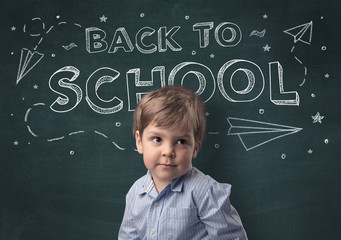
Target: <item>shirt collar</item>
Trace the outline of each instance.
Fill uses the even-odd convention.
[[[155,187],[150,171],[148,171],[141,182],[139,189],[137,192],[137,194],[149,194],[151,190]],[[172,182],[170,187],[171,191],[176,192],[181,192],[183,188],[184,183],[183,179],[191,172],[193,167],[191,166],[189,170],[182,176],[176,179]]]
[[[137,192],[137,194],[142,194],[149,193],[152,189],[154,187],[154,183],[152,179],[151,175],[149,171],[147,171],[147,173],[143,178],[140,184],[139,188]]]

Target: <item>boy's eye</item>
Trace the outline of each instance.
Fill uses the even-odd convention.
[[[181,144],[179,145],[185,144],[186,141],[183,139],[179,139],[177,142],[177,144]]]
[[[156,143],[157,143],[161,142],[161,138],[159,137],[153,137],[152,141]]]

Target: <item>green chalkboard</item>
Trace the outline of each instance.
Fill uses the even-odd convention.
[[[169,84],[183,84],[195,90],[206,101],[208,125],[203,147],[192,164],[219,181],[233,184],[231,200],[241,217],[250,240],[341,239],[341,165],[339,149],[341,125],[340,20],[341,2],[337,1],[292,0],[236,1],[213,0],[207,1],[160,1],[154,0],[108,1],[23,1],[13,0],[1,3],[1,88],[0,227],[0,239],[13,240],[57,240],[116,239],[125,206],[125,195],[132,183],[146,172],[141,156],[137,153],[132,132],[132,115],[138,100],[147,92]]]

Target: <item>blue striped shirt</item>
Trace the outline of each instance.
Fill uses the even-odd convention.
[[[126,206],[124,215],[119,232],[118,240],[125,240],[132,239],[137,240],[158,239],[165,240],[169,239],[174,240],[178,239],[187,240],[223,239],[224,240],[248,240],[240,218],[237,212],[230,203],[229,197],[231,190],[231,185],[218,183],[212,178],[204,174],[192,166],[188,172],[171,183],[158,194],[155,187],[149,172],[134,183],[126,197]]]

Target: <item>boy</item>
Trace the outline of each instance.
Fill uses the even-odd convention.
[[[192,160],[196,157],[204,137],[206,122],[204,111],[205,106],[198,96],[190,89],[180,85],[164,87],[145,95],[137,105],[134,115],[133,133],[134,133],[138,152],[143,155],[144,164],[148,170],[147,174],[135,182],[126,196],[126,207],[118,238],[122,240],[133,239],[159,239],[164,240],[169,239],[174,240],[178,239],[189,240],[217,239],[232,240],[248,240],[238,214],[229,201],[231,185],[218,183],[210,177],[202,173],[191,164]]]

